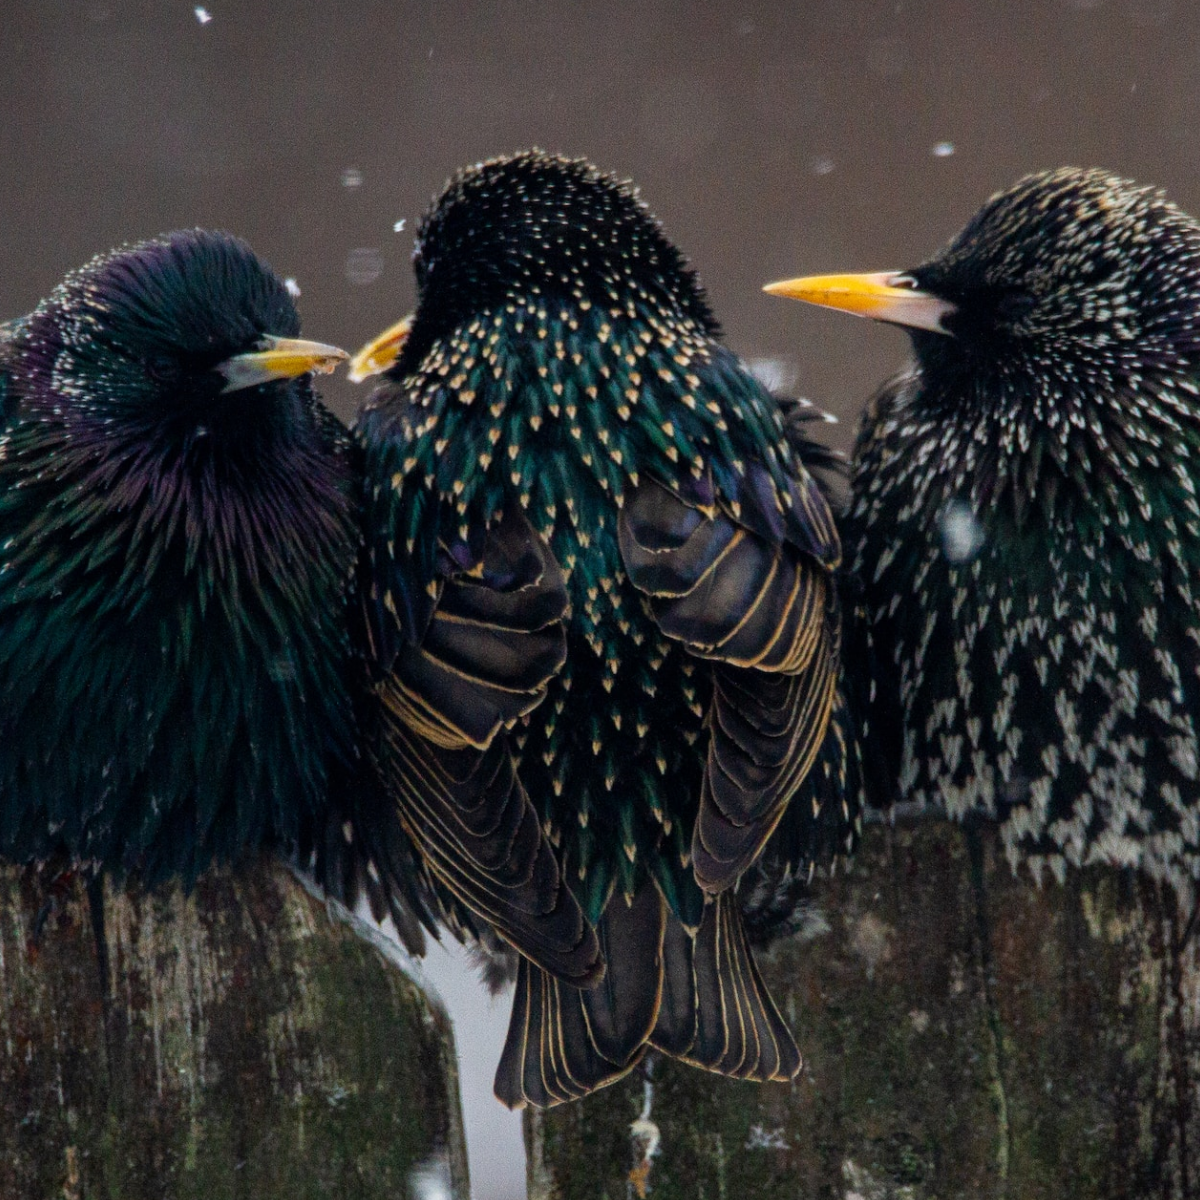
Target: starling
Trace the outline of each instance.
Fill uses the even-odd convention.
[[[1061,876],[1073,863],[1136,866],[1185,888],[1200,868],[1200,518],[1192,458],[1200,449],[1200,226],[1158,192],[1096,170],[1066,168],[1030,176],[989,200],[950,244],[921,266],[901,273],[809,278],[771,285],[766,290],[909,326],[916,359],[869,404],[856,448],[850,513],[844,529],[852,571],[858,576],[874,661],[868,728],[885,770],[883,795],[997,819],[1009,859]]]
[[[299,318],[286,286],[241,240],[193,229],[138,243],[98,257],[65,278],[35,310],[0,333],[0,393],[6,422],[0,433],[0,856],[22,863],[64,857],[121,876],[135,871],[149,886],[171,877],[190,883],[212,862],[315,838],[333,787],[355,769],[355,666],[346,619],[360,537],[352,442],[318,400],[307,378],[347,357],[335,347],[298,340]]]
[[[801,1058],[752,960],[734,887],[767,845],[794,876],[845,843],[852,814],[821,800],[839,771],[831,714],[837,703],[839,537],[827,502],[785,432],[782,409],[718,338],[718,328],[695,275],[633,192],[588,164],[531,151],[481,164],[454,177],[420,224],[415,255],[418,309],[356,356],[356,373],[386,372],[358,421],[368,480],[369,622],[389,722],[382,765],[414,841],[424,841],[439,877],[477,912],[497,893],[484,876],[457,877],[462,839],[446,814],[451,803],[483,827],[485,814],[539,824],[573,900],[597,931],[607,970],[575,970],[501,923],[500,933],[522,952],[509,1034],[496,1079],[497,1096],[510,1106],[559,1104],[621,1077],[652,1047],[726,1075],[762,1080],[794,1077]]]

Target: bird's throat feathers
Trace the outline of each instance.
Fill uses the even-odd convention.
[[[79,404],[63,404],[53,392],[22,400],[21,415],[0,437],[0,542],[6,529],[23,532],[0,561],[27,582],[40,580],[49,588],[92,596],[94,603],[132,613],[162,590],[171,594],[190,578],[193,598],[202,607],[223,597],[231,615],[258,610],[257,603],[239,609],[238,596],[260,595],[260,589],[322,604],[341,594],[356,540],[346,441],[321,417],[305,384],[305,395],[257,403],[287,407],[287,419],[204,423],[172,414],[159,420],[133,416],[125,421]],[[104,578],[110,585],[99,589],[94,581]]]
[[[916,437],[909,450],[894,458],[890,469],[911,475],[913,508],[926,514],[941,514],[948,502],[966,502],[981,519],[1032,527],[1088,516],[1100,496],[1146,518],[1165,505],[1179,517],[1198,518],[1191,474],[1178,465],[1200,451],[1200,410],[1197,406],[1200,360],[1192,365],[1166,355],[1142,362],[1116,355],[1069,361],[1046,357],[1033,362],[1020,352],[983,363],[966,361],[961,371],[941,369],[908,375],[892,390],[890,402],[872,436],[886,443]]]

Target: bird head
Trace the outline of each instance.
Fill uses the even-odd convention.
[[[417,362],[433,343],[483,314],[534,301],[594,304],[612,308],[640,304],[687,315],[712,334],[717,329],[695,275],[630,186],[605,175],[585,160],[573,160],[532,150],[474,165],[452,178],[420,224],[413,258],[419,299],[416,312],[365,346],[350,365],[353,379],[385,371],[401,360],[402,369]]]
[[[909,327],[922,365],[964,364],[977,371],[981,362],[1004,362],[1010,371],[1025,362],[1036,373],[1154,369],[1193,355],[1197,347],[1197,303],[1200,299],[1200,226],[1154,191],[1096,169],[1064,168],[1029,176],[991,198],[948,245],[923,264],[910,270],[869,275],[809,277],[768,285],[766,291]]]
[[[285,285],[241,241],[225,234],[189,229],[103,254],[69,275],[34,312],[22,333],[24,386],[31,398],[69,399],[73,408],[93,416],[146,423],[179,417],[207,421],[232,392],[243,406],[284,383],[317,371],[329,371],[348,356],[336,347],[298,340],[299,318]]]

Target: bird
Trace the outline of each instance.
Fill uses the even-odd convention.
[[[1187,894],[1200,872],[1200,523],[1194,463],[1200,450],[1200,224],[1155,189],[1094,168],[1063,167],[1030,175],[991,197],[946,246],[915,269],[864,275],[805,277],[768,285],[769,291],[907,327],[914,359],[868,403],[854,453],[850,506],[843,525],[850,576],[857,578],[871,661],[862,723],[877,765],[871,795],[886,804],[899,799],[970,821],[994,822],[1012,866],[1064,880],[1068,870],[1091,864],[1134,870]]]
[[[365,608],[387,721],[380,766],[413,840],[448,861],[458,852],[449,801],[484,822],[491,780],[540,827],[559,873],[554,880],[594,930],[600,954],[563,964],[507,923],[499,935],[520,952],[512,1014],[494,1090],[509,1107],[553,1107],[618,1080],[654,1049],[724,1075],[765,1081],[794,1078],[801,1056],[754,962],[738,902],[737,881],[769,852],[776,884],[846,851],[855,833],[857,796],[838,794],[845,775],[838,670],[840,541],[831,506],[785,430],[785,410],[725,346],[699,279],[632,188],[582,160],[531,149],[467,167],[452,178],[419,223],[414,253],[417,308],[354,355],[351,378],[381,376],[356,422],[367,478]],[[440,864],[437,876],[477,914],[497,893],[481,876],[474,894]]]
[[[355,696],[366,693],[367,673],[351,642],[348,615],[360,541],[358,484],[352,440],[313,391],[311,375],[331,370],[349,356],[334,346],[299,339],[299,316],[285,283],[241,239],[191,228],[119,247],[70,272],[31,313],[3,327],[0,349],[0,858],[23,864],[63,862],[91,877],[137,878],[149,888],[177,879],[189,888],[214,863],[237,863],[266,848],[290,853],[323,839],[326,824],[342,825],[335,794],[360,772]]]

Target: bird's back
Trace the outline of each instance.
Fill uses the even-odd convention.
[[[496,1092],[509,1104],[552,1104],[583,1094],[630,1071],[649,1046],[743,1079],[792,1078],[800,1058],[749,953],[733,887],[771,838],[822,756],[836,699],[838,537],[827,502],[785,438],[778,405],[716,337],[717,327],[692,272],[630,190],[586,165],[532,152],[472,167],[453,181],[420,226],[417,255],[419,309],[359,353],[365,365],[390,341],[402,349],[359,422],[374,492],[369,514],[373,640],[393,729],[389,768],[410,829],[442,876],[525,953]],[[512,856],[473,835],[482,822],[506,830],[526,796],[557,862],[534,895],[519,895]],[[483,637],[477,601],[464,619],[464,592],[536,588],[561,579],[561,599],[544,613],[540,639],[506,615]],[[597,942],[580,941],[565,961],[531,910],[558,911],[565,888],[593,922],[608,974],[575,960]],[[841,837],[847,810],[838,802],[821,821],[811,806],[788,826],[787,864],[804,869]],[[502,572],[486,546],[507,528],[519,533],[523,568]]]

